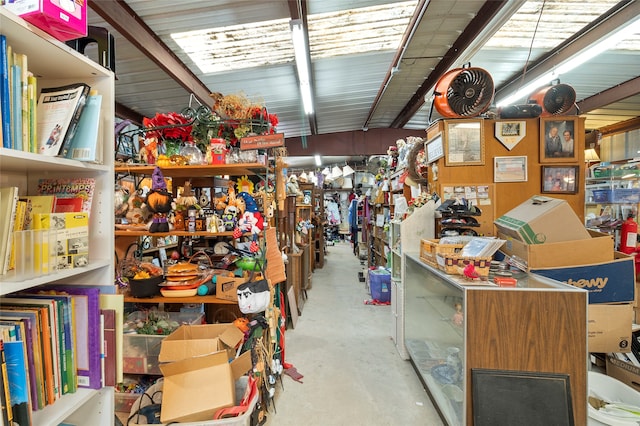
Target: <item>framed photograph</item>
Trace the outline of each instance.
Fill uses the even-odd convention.
[[[526,135],[526,121],[522,120],[523,121],[496,121],[495,126],[495,136],[508,150],[512,150]]]
[[[565,162],[577,161],[577,148],[574,142],[577,119],[570,119],[560,120],[556,117],[540,118],[540,163],[551,162]]]
[[[541,175],[542,181],[541,193],[560,194],[574,194],[578,192],[578,182],[579,166],[556,165],[558,166],[542,166],[542,171]]]
[[[425,151],[427,155],[427,163],[431,164],[440,158],[444,156],[443,138],[441,133],[433,138],[425,143]]]
[[[484,140],[483,135],[482,120],[476,119],[462,119],[447,121],[444,128],[445,146],[445,164],[448,166],[457,166],[484,165]]]
[[[494,157],[494,182],[523,182],[527,181],[527,156],[512,156],[508,157]]]

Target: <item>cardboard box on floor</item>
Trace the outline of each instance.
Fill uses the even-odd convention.
[[[244,334],[232,324],[209,324],[205,325],[182,325],[162,341],[159,357],[160,361],[166,363],[159,365],[164,377],[161,423],[202,421],[212,419],[216,409],[235,405],[235,381],[252,368],[251,354],[248,350],[235,360],[235,347],[243,340]]]
[[[579,265],[569,265],[561,267],[535,269],[531,267],[530,271],[576,287],[583,288],[589,291],[589,304],[635,302],[635,266],[634,257],[615,251],[613,261]]]
[[[589,352],[598,352],[602,353],[613,352],[630,352],[631,348],[633,313],[633,304],[589,304],[587,309],[588,315],[588,335],[587,344]]]
[[[236,398],[235,391],[235,381],[252,369],[251,352],[247,351],[229,363],[227,352],[223,350],[212,354],[197,356],[161,365],[160,368],[164,376],[163,392],[160,421],[164,424],[174,422],[193,422],[211,420],[218,409],[235,405]]]
[[[587,239],[591,238],[580,218],[575,213],[571,207],[565,200],[538,195],[533,197],[496,219],[494,223],[500,233],[504,235],[528,244],[538,244]]]

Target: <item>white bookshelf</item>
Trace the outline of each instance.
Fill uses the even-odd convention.
[[[94,178],[96,182],[90,216],[89,244],[90,262],[88,267],[54,272],[47,275],[26,278],[12,273],[0,276],[0,304],[3,295],[51,283],[104,286],[105,292],[113,292],[114,278],[114,218],[113,214],[114,168],[114,74],[110,71],[4,9],[0,7],[0,33],[5,35],[14,52],[23,53],[28,56],[28,67],[38,78],[38,91],[44,87],[60,86],[82,81],[88,84],[103,96],[101,116],[101,135],[104,164],[98,165],[8,149],[0,147],[0,186],[18,186],[20,196],[35,195],[39,178]],[[74,394],[68,394],[42,410],[33,412],[33,423],[37,425],[57,425],[62,422],[98,425],[114,425],[113,388],[104,388],[100,390],[79,389]]]

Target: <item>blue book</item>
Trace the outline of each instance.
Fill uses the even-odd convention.
[[[0,108],[2,125],[3,145],[4,148],[12,148],[11,127],[11,105],[9,93],[9,70],[7,52],[7,41],[4,35],[0,34]]]
[[[21,150],[23,149],[22,132],[22,85],[21,80],[22,70],[20,66],[14,63],[11,67],[11,112],[12,144],[12,149]]]
[[[66,156],[66,158],[89,162],[101,162],[101,149],[99,136],[100,126],[100,113],[101,109],[102,95],[91,93],[88,97],[77,125],[75,133],[66,152],[59,154]]]
[[[25,343],[21,341],[4,342],[4,347],[9,383],[10,399],[14,421],[20,425],[28,425],[32,424],[31,417],[31,404],[29,396],[30,391],[30,387],[27,375],[27,367]]]

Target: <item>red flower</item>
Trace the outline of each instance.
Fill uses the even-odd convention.
[[[146,137],[149,138],[155,137],[159,142],[169,139],[174,140],[189,141],[193,140],[191,135],[192,125],[187,125],[190,121],[188,118],[178,113],[172,112],[163,114],[158,113],[152,118],[143,118],[143,124],[145,127],[154,129],[146,132]],[[165,126],[169,126],[171,127],[159,128]]]

